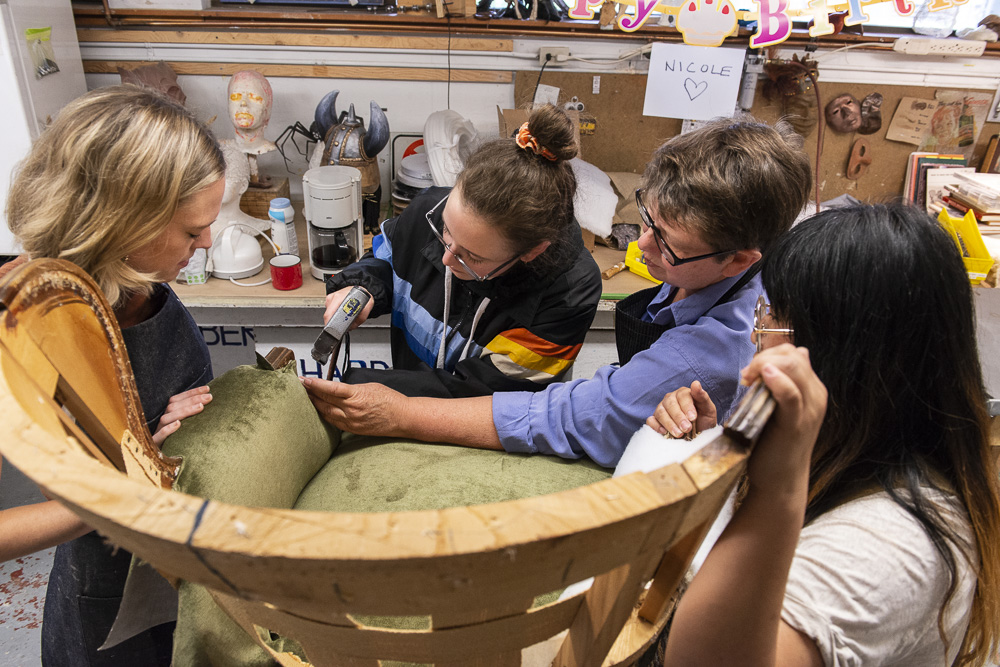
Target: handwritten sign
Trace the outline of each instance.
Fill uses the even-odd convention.
[[[939,103],[935,100],[904,97],[899,102],[886,134],[886,140],[913,144],[919,146],[929,132],[931,120]]]
[[[698,120],[705,120],[722,115],[730,116],[735,107],[742,72],[745,50],[733,48],[699,47],[673,43],[653,42],[643,110],[643,115]]]

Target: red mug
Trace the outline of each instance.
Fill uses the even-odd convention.
[[[282,290],[293,290],[303,285],[301,260],[299,256],[290,254],[280,254],[271,258],[270,263],[270,272],[272,283],[275,289]]]

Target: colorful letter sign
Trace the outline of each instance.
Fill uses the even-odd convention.
[[[701,46],[720,46],[725,38],[736,33],[737,19],[757,22],[757,29],[750,39],[750,48],[760,48],[781,43],[792,34],[792,16],[810,16],[814,19],[808,35],[815,37],[832,34],[833,28],[828,19],[829,13],[847,10],[844,24],[849,26],[868,23],[869,15],[864,12],[864,6],[889,1],[900,16],[912,15],[915,9],[913,0],[752,0],[757,7],[757,12],[737,11],[729,0],[685,0],[679,8],[658,6],[657,0],[626,0],[626,4],[635,4],[636,12],[631,15],[620,15],[617,26],[623,31],[632,32],[640,28],[656,9],[673,12],[677,15],[677,28],[682,34],[685,44]],[[569,17],[575,19],[592,19],[604,0],[574,0],[568,12]],[[916,0],[928,3],[928,10],[933,12],[962,4],[968,0]]]

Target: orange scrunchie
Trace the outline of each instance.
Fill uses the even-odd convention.
[[[515,140],[518,146],[523,149],[530,150],[534,153],[541,156],[550,161],[555,161],[558,159],[556,155],[548,149],[540,145],[535,137],[530,134],[529,129],[528,122],[526,122],[520,127]]]

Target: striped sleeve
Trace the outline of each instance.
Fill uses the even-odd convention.
[[[560,345],[543,339],[524,328],[517,328],[501,332],[488,343],[481,355],[484,359],[488,359],[499,371],[508,377],[545,384],[559,378],[571,367],[583,344],[567,345]]]

